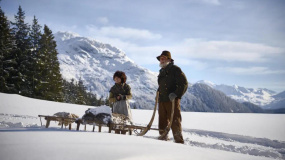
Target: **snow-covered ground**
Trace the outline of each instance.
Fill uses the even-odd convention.
[[[149,159],[203,159],[207,160],[211,159],[234,159],[238,160],[243,159],[253,160],[268,159],[285,159],[285,115],[275,114],[243,114],[182,112],[182,119],[183,135],[186,143],[183,145],[173,143],[172,133],[170,141],[160,141],[156,139],[158,135],[157,131],[150,131],[144,137],[140,137],[133,135],[119,135],[108,133],[108,129],[105,126],[100,134],[97,127],[92,133],[92,125],[87,125],[87,131],[84,131],[84,126],[80,126],[80,131],[75,131],[75,123],[71,132],[67,129],[62,129],[53,121],[48,129],[41,127],[41,122],[37,115],[52,115],[57,112],[68,112],[76,114],[81,117],[88,108],[93,108],[92,106],[88,106],[59,103],[28,98],[17,95],[12,95],[0,93],[0,154],[1,160],[12,159],[27,159],[31,160],[46,159]],[[147,110],[132,110],[134,122],[140,125],[146,125],[150,119],[153,111]],[[152,126],[157,128],[157,116]],[[43,126],[46,120],[42,119]]]

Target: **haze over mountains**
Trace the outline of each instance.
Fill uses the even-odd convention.
[[[133,96],[132,103],[132,107],[144,109],[152,109],[154,106],[154,99],[157,88],[157,77],[158,73],[153,72],[137,65],[137,64],[127,57],[125,53],[119,49],[109,44],[105,44],[98,41],[67,32],[59,32],[55,34],[55,40],[57,41],[58,57],[63,78],[69,80],[73,79],[77,81],[81,79],[88,90],[90,90],[100,96],[106,97],[109,93],[109,90],[114,83],[113,78],[114,71],[120,70],[124,71],[128,77],[127,82],[131,87]],[[251,89],[238,86],[218,85],[212,83],[208,81],[200,81],[194,84],[190,84],[188,89],[181,101],[181,109],[184,111],[220,112],[262,112],[258,106],[262,106],[266,108],[271,108],[269,104],[279,98],[274,97],[275,92],[267,89]],[[253,103],[252,107],[238,102],[248,102]]]

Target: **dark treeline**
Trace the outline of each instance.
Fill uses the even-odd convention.
[[[56,49],[56,42],[50,28],[46,25],[42,28],[35,15],[31,26],[25,22],[25,14],[20,5],[17,13],[14,17],[14,21],[10,22],[6,16],[0,5],[0,87],[0,92],[18,94],[29,97],[53,101],[80,104],[92,105],[96,106],[109,103],[101,97],[98,99],[95,95],[90,92],[86,92],[86,88],[81,80],[75,84],[74,79],[70,82],[63,79],[60,70],[59,62],[57,57],[58,53]]]
[[[65,80],[63,80],[63,89],[64,99],[66,103],[81,104],[95,106],[105,105],[104,104],[109,106],[109,103],[108,96],[105,100],[102,96],[99,98],[97,98],[97,95],[92,93],[92,91],[86,92],[87,88],[84,85],[81,79],[77,82],[73,81],[75,80],[73,79],[69,82]]]

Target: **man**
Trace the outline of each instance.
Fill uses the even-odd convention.
[[[159,115],[159,129],[164,130],[167,126],[170,120],[171,114],[172,105],[172,101],[175,101],[173,121],[171,127],[173,134],[174,139],[176,143],[184,143],[182,132],[181,120],[182,121],[181,115],[180,102],[181,98],[186,91],[188,86],[188,83],[185,75],[178,66],[174,65],[174,61],[171,57],[171,53],[168,51],[163,51],[157,58],[160,62],[160,68],[161,66],[160,72],[158,77],[158,81],[159,89],[158,87],[159,95],[159,107],[158,111]],[[159,138],[162,140],[168,140],[168,134],[164,137]],[[160,131],[160,135],[164,132]]]

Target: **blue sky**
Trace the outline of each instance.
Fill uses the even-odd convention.
[[[82,0],[78,1],[66,0],[2,0],[1,6],[8,18],[13,20],[20,4],[26,14],[26,21],[31,24],[34,14],[38,18],[40,24],[47,24],[54,32],[61,31],[68,31],[100,41],[104,43],[108,43],[121,49],[136,63],[155,72],[159,71],[158,62],[155,57],[159,55],[164,50],[169,50],[176,64],[182,68],[191,83],[201,80],[207,80],[219,84],[237,85],[252,88],[267,88],[279,92],[285,90],[285,1],[281,0],[178,0],[146,0],[142,1],[126,0]]]

